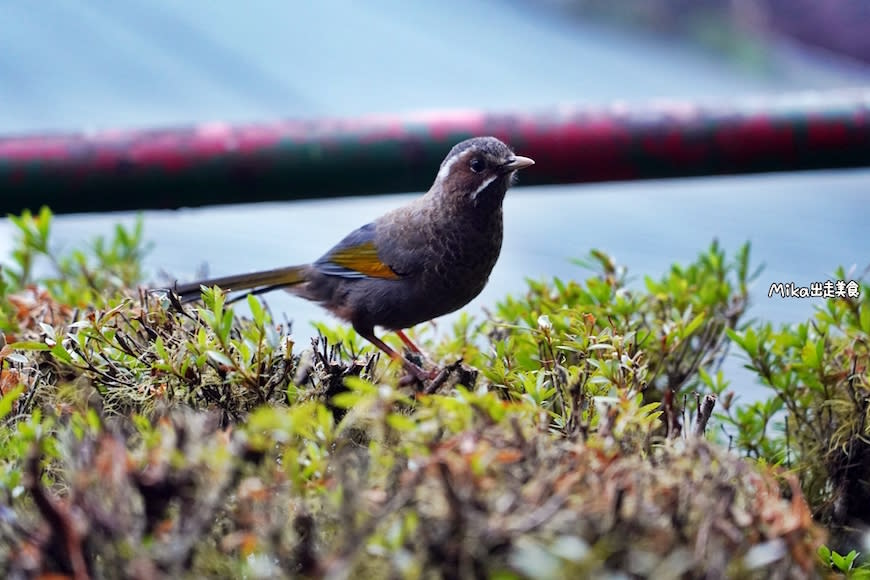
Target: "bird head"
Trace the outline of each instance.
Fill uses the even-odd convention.
[[[515,155],[511,149],[501,141],[493,137],[477,137],[460,142],[452,148],[442,163],[432,190],[445,201],[455,204],[465,205],[469,204],[475,207],[485,207],[500,206],[507,190],[514,182],[516,171],[534,164],[533,159]]]

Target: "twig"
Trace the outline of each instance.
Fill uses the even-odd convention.
[[[458,360],[443,368],[439,373],[422,391],[425,394],[431,394],[437,391],[446,381],[449,376],[454,372],[459,369],[462,363],[462,358],[458,359]]]
[[[67,504],[52,497],[42,486],[40,482],[41,471],[40,466],[41,454],[36,444],[31,451],[27,464],[28,481],[27,486],[41,515],[48,523],[52,531],[50,543],[63,550],[62,554],[75,580],[85,580],[91,578],[83,551],[84,538],[79,530],[80,525],[76,521]]]
[[[703,398],[703,402],[698,406],[695,425],[694,433],[696,437],[702,437],[705,433],[707,424],[712,414],[716,401],[716,396],[712,394],[708,394]]]

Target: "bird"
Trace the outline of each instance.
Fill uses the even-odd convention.
[[[351,232],[313,263],[175,284],[173,290],[182,303],[201,298],[202,289],[217,286],[227,292],[247,291],[258,294],[277,289],[284,289],[303,298],[319,303],[334,315],[350,324],[357,333],[403,366],[408,375],[421,382],[436,377],[437,370],[427,371],[398,353],[375,335],[375,327],[394,332],[411,352],[422,355],[421,349],[404,333],[406,329],[462,308],[483,291],[501,251],[503,236],[503,201],[507,191],[516,181],[517,171],[535,164],[531,158],[516,155],[510,147],[497,138],[489,136],[468,139],[454,145],[441,163],[433,184],[426,193]]]

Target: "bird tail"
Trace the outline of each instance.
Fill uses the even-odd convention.
[[[294,286],[306,282],[308,266],[293,266],[287,267],[236,275],[206,279],[182,284],[176,284],[172,289],[179,297],[182,303],[198,300],[201,295],[201,286],[210,287],[217,286],[228,292],[251,290],[257,294],[276,289]]]

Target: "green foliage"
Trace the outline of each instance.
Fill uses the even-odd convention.
[[[219,288],[204,289],[200,306],[179,305],[171,293],[134,291],[144,250],[141,223],[83,251],[58,256],[49,249],[50,212],[14,218],[19,238],[11,264],[2,268],[0,319],[7,343],[0,353],[0,574],[171,577],[424,576],[465,577],[590,576],[620,573],[641,576],[809,576],[818,563],[854,575],[855,556],[817,552],[823,536],[813,522],[796,477],[769,464],[810,461],[814,434],[796,422],[784,439],[775,429],[782,416],[802,412],[842,450],[856,449],[857,432],[846,421],[866,386],[867,307],[833,301],[819,320],[794,333],[740,325],[750,279],[748,245],[730,260],[716,242],[695,261],[635,287],[607,255],[595,251],[584,265],[595,270],[586,281],[530,282],[526,296],[505,298],[482,322],[463,314],[447,338],[436,341],[421,331],[442,373],[427,385],[403,386],[399,366],[379,356],[350,329],[322,327],[312,350],[298,352],[291,337],[259,299],[247,297],[248,316],[238,316]],[[761,379],[793,396],[740,407],[732,400],[719,367],[730,335],[747,352]],[[725,402],[719,420],[738,428],[734,447],[751,462],[705,439],[716,398]],[[808,465],[797,473],[818,516],[820,501],[831,470]]]
[[[811,321],[776,330],[769,324],[761,324],[741,332],[730,332],[730,336],[748,358],[748,366],[773,392],[768,399],[749,406],[731,409],[722,417],[735,427],[738,447],[752,456],[773,464],[784,464],[794,470],[817,519],[832,527],[838,541],[844,541],[840,531],[870,517],[870,443],[870,371],[870,286],[863,284],[856,299],[846,296],[827,300]],[[834,274],[838,280],[850,280],[842,268]]]
[[[17,288],[22,288],[31,282],[35,262],[39,256],[49,257],[49,239],[51,224],[51,213],[47,207],[43,207],[36,217],[27,209],[21,216],[9,216],[9,219],[17,229],[20,237],[20,242],[17,247],[12,250],[12,258],[17,269],[4,269],[12,287]]]
[[[114,235],[109,241],[99,236],[94,240],[89,252],[74,250],[68,254],[58,257],[51,249],[49,243],[52,215],[44,206],[36,217],[26,210],[21,216],[8,216],[18,232],[19,243],[12,251],[12,264],[3,268],[6,293],[17,292],[34,282],[34,277],[42,269],[49,272],[39,274],[39,282],[62,304],[73,307],[109,307],[111,301],[117,302],[117,296],[122,290],[133,288],[142,279],[141,260],[148,250],[143,237],[143,222],[140,216],[131,230],[119,224],[115,228]],[[8,322],[4,320],[4,330],[10,330]]]
[[[827,546],[823,545],[818,548],[818,554],[823,564],[833,570],[842,574],[847,578],[854,579],[867,580],[870,576],[870,565],[855,566],[859,553],[855,550],[850,551],[847,555],[842,555],[830,549]]]
[[[498,304],[489,321],[478,328],[492,341],[488,352],[475,349],[466,338],[461,343],[466,359],[490,381],[512,393],[541,398],[541,388],[551,389],[558,405],[553,411],[568,423],[571,413],[564,407],[565,391],[575,389],[591,396],[642,392],[646,402],[661,402],[668,392],[678,400],[704,386],[699,370],[718,368],[726,354],[726,331],[735,328],[747,305],[747,285],[759,273],[749,274],[749,245],[743,246],[731,262],[716,242],[693,263],[683,267],[676,264],[662,279],[645,278],[645,292],[627,286],[626,272],[615,265],[608,256],[596,251],[584,265],[601,273],[582,284],[574,281],[530,282],[527,296],[508,299]],[[470,323],[462,319],[456,335],[468,336]]]

